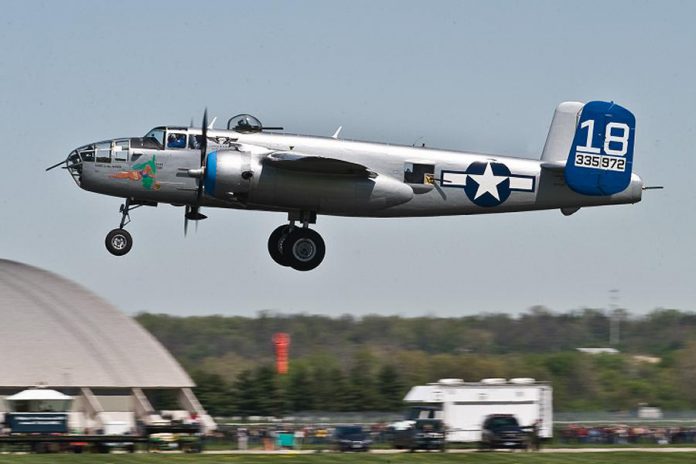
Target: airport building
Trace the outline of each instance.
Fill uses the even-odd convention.
[[[73,398],[67,419],[70,429],[82,433],[95,433],[108,427],[110,423],[125,424],[134,430],[138,424],[199,423],[204,431],[214,430],[215,423],[202,407],[192,391],[193,381],[167,350],[148,332],[135,321],[81,286],[50,272],[12,261],[0,260],[0,400],[0,415],[7,411],[7,397],[34,387],[55,390]],[[153,399],[167,397],[178,406],[165,411],[153,409]]]

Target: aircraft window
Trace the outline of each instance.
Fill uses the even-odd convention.
[[[160,149],[164,147],[164,129],[162,129],[156,128],[147,133],[145,137],[147,139],[151,139],[157,142]]]
[[[88,146],[82,147],[78,149],[78,152],[84,163],[85,162],[93,162],[95,159],[94,145],[88,145]]]
[[[111,142],[102,142],[97,144],[96,143],[96,148],[95,152],[96,156],[96,162],[103,163],[111,163]]]
[[[114,143],[113,152],[113,156],[115,161],[120,161],[124,162],[128,160],[129,140],[119,140]]]
[[[131,138],[130,143],[131,148],[138,149],[136,148],[151,149],[161,149],[163,148],[158,141],[158,140],[153,137],[146,137],[142,138]]]
[[[173,149],[177,149],[186,148],[186,134],[182,133],[177,133],[169,132],[167,139],[167,148]]]
[[[192,149],[200,149],[202,140],[202,135],[195,135],[191,134],[189,137],[189,148]]]
[[[256,118],[248,114],[241,114],[234,117],[229,120],[227,126],[228,130],[234,130],[238,132],[244,133],[257,132],[261,131],[263,127],[260,121]]]
[[[405,163],[404,168],[404,182],[415,184],[434,184],[434,178],[435,166],[431,164]]]

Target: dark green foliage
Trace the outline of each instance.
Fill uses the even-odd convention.
[[[345,315],[339,318],[311,315],[274,315],[265,311],[255,318],[211,316],[207,317],[177,317],[166,315],[140,314],[136,319],[163,343],[192,374],[198,386],[196,392],[206,408],[215,415],[274,415],[307,410],[330,411],[400,410],[403,406],[401,400],[410,387],[446,377],[456,377],[471,381],[487,377],[531,377],[553,383],[555,408],[560,411],[579,410],[629,410],[643,402],[666,409],[696,408],[696,314],[661,309],[640,318],[626,317],[621,323],[621,355],[590,355],[578,352],[577,347],[608,347],[609,319],[603,311],[588,309],[559,315],[538,306],[517,318],[502,313],[456,318],[378,316],[372,315],[361,318]],[[290,373],[279,377],[270,362],[273,358],[272,334],[280,331],[290,333]],[[637,354],[656,357],[659,362],[635,358]]]
[[[254,382],[254,376],[252,370],[245,370],[238,376],[233,385],[233,395],[230,403],[235,405],[235,413],[245,416],[258,414],[260,408],[258,398],[262,392],[258,391]]]
[[[377,377],[377,390],[380,396],[380,403],[377,409],[382,409],[391,411],[400,409],[403,405],[401,400],[407,392],[408,388],[402,380],[398,370],[392,364],[386,364],[381,367]]]
[[[300,363],[290,370],[286,388],[287,406],[290,411],[298,411],[315,410],[316,399],[316,395],[313,389],[311,374],[310,370]]]
[[[215,416],[228,416],[234,413],[232,398],[232,388],[224,380],[220,375],[197,370],[190,375],[197,386],[194,390],[194,392],[201,403],[205,405],[209,413]]]
[[[169,389],[146,389],[146,395],[150,403],[155,410],[167,410],[178,409],[178,400],[176,391]]]

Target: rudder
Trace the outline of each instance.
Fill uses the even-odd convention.
[[[565,181],[572,190],[582,194],[594,196],[604,196],[618,193],[626,189],[631,181],[635,128],[635,117],[630,111],[612,102],[593,101],[584,105],[581,111],[564,171]]]

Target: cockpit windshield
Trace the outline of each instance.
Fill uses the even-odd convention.
[[[146,134],[144,138],[148,139],[152,139],[157,142],[160,148],[164,148],[164,142],[165,132],[164,128],[157,127],[153,129]]]

